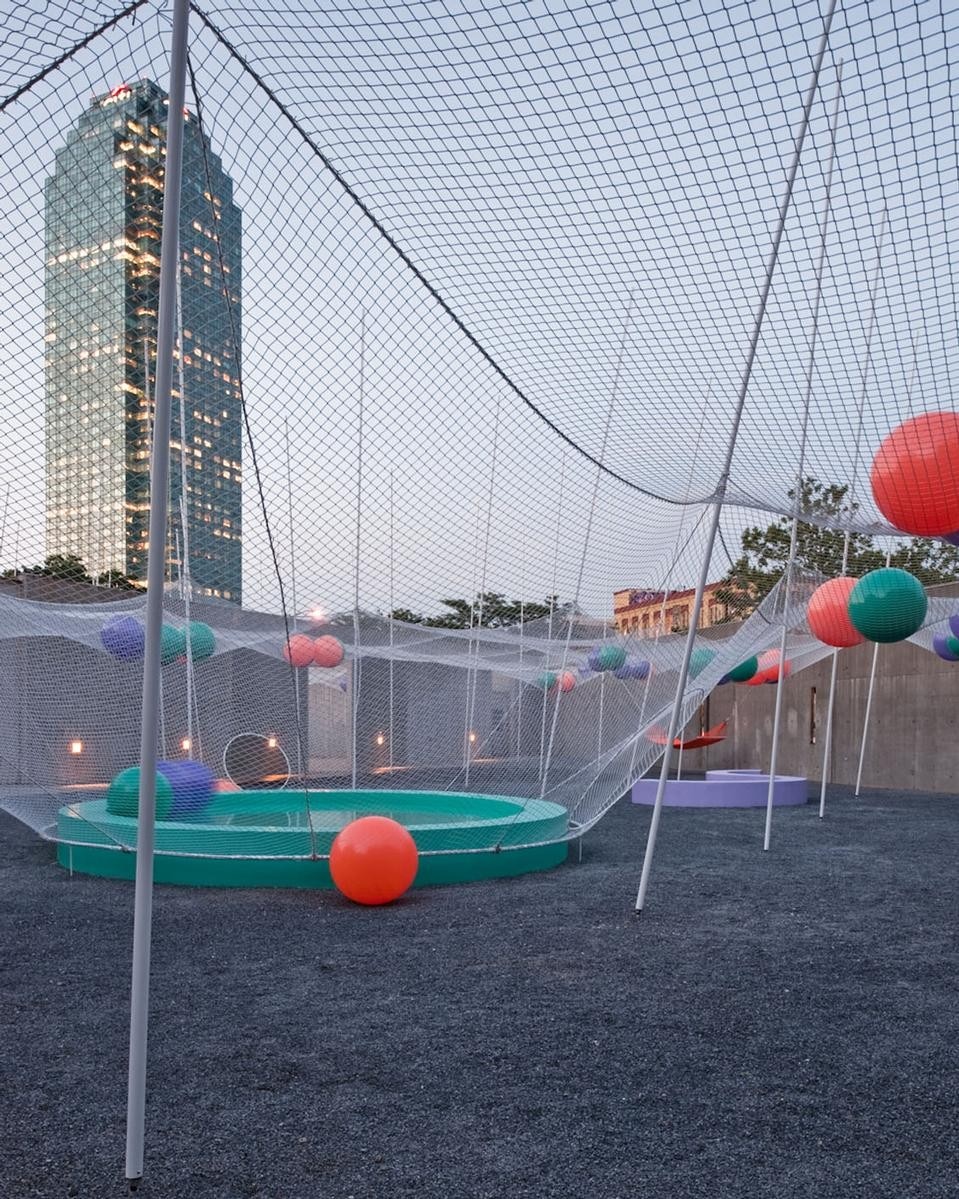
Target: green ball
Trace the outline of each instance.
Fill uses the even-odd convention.
[[[694,679],[705,670],[715,657],[715,651],[702,647],[693,650],[690,661],[689,668],[689,676]]]
[[[557,681],[557,674],[548,670],[536,678],[534,685],[543,690],[548,690],[555,686]]]
[[[607,644],[600,647],[597,657],[598,669],[602,671],[619,669],[626,661],[627,653],[625,648],[619,645]]]
[[[198,661],[208,658],[214,653],[216,646],[216,640],[212,628],[206,623],[194,621],[190,623],[190,648],[193,660]]]
[[[186,637],[185,630],[164,623],[161,630],[160,658],[162,664],[166,665],[185,655],[186,651]]]
[[[858,581],[849,596],[848,609],[850,618],[855,628],[867,639],[880,643],[891,643],[906,639],[922,627],[927,611],[927,598],[921,583],[915,576],[901,569],[888,567],[869,572]]]
[[[134,817],[138,815],[140,772],[140,767],[131,767],[119,773],[110,783],[107,793],[107,812],[117,816]],[[168,818],[172,806],[173,796],[171,785],[164,775],[158,772],[156,778],[156,820],[164,820]]]
[[[743,683],[748,681],[754,677],[759,668],[758,657],[754,655],[739,664],[729,672],[729,677],[731,681],[738,683]]]
[[[946,643],[950,651],[959,658],[959,638],[949,635],[946,639]]]

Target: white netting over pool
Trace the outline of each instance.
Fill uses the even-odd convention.
[[[950,248],[957,200],[950,84],[956,21],[938,5],[802,4],[348,4],[298,9],[221,1],[192,9],[185,111],[165,573],[168,634],[158,735],[161,758],[195,760],[242,788],[281,783],[310,812],[313,791],[428,789],[559,803],[568,836],[591,825],[662,752],[702,561],[712,586],[678,716],[681,729],[723,675],[756,653],[780,652],[783,622],[793,670],[829,651],[805,624],[813,586],[837,573],[859,577],[891,561],[929,584],[957,577],[947,493],[955,457],[892,471],[880,505],[868,469],[889,430],[916,413],[950,420],[958,312]],[[0,138],[4,159],[0,278],[6,303],[0,358],[5,394],[0,440],[0,592],[5,805],[49,832],[61,797],[92,794],[138,760],[141,659],[129,647],[143,621],[157,378],[157,323],[168,104],[169,14],[146,0],[122,11],[65,2],[55,17],[31,4],[8,16],[0,79]],[[889,516],[914,502],[937,515],[927,529]],[[932,604],[909,631],[949,615]],[[715,546],[709,521],[724,498]]]

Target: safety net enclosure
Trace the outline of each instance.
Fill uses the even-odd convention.
[[[169,442],[161,687],[157,855],[324,861],[338,823],[391,794],[426,856],[558,845],[588,829],[672,744],[715,686],[777,680],[847,643],[908,637],[950,654],[949,604],[927,598],[923,587],[957,577],[959,419],[953,411],[957,310],[950,249],[958,199],[951,82],[956,20],[934,3],[583,4],[445,3],[190,6],[186,47],[169,427],[157,436],[161,243],[171,70],[171,14],[164,5],[145,0],[122,9],[96,4],[25,5],[7,15],[0,71],[4,417],[0,430],[0,625],[3,805],[62,842],[104,850],[132,872],[145,637],[152,452]],[[628,594],[631,619],[614,615],[614,594]]]

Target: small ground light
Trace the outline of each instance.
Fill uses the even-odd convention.
[[[475,743],[476,739],[476,732],[469,732],[469,743]]]
[[[182,739],[181,743],[181,747],[184,751],[188,751],[191,749],[192,745],[191,739],[187,737]]]
[[[376,737],[376,744],[379,746],[383,746],[385,739],[383,734],[379,733]]]
[[[82,740],[76,739],[70,742],[70,753],[73,755],[80,755],[83,751],[83,744]]]
[[[278,742],[276,736],[272,736],[267,738],[267,747],[272,749],[277,748]]]

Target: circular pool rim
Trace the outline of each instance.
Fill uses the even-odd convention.
[[[191,886],[282,887],[331,888],[328,857],[334,836],[351,820],[369,814],[390,815],[408,828],[420,852],[420,864],[414,886],[465,882],[550,869],[566,859],[570,830],[567,809],[548,800],[454,792],[323,789],[305,791],[286,789],[218,793],[199,817],[157,822],[154,876],[157,882]],[[58,862],[73,872],[131,880],[135,875],[137,819],[108,813],[105,797],[68,804],[59,810],[57,822]],[[283,814],[292,811],[305,817],[300,825],[230,823],[230,816]],[[436,822],[428,819],[431,813],[445,818]],[[404,810],[417,818],[403,821]]]

